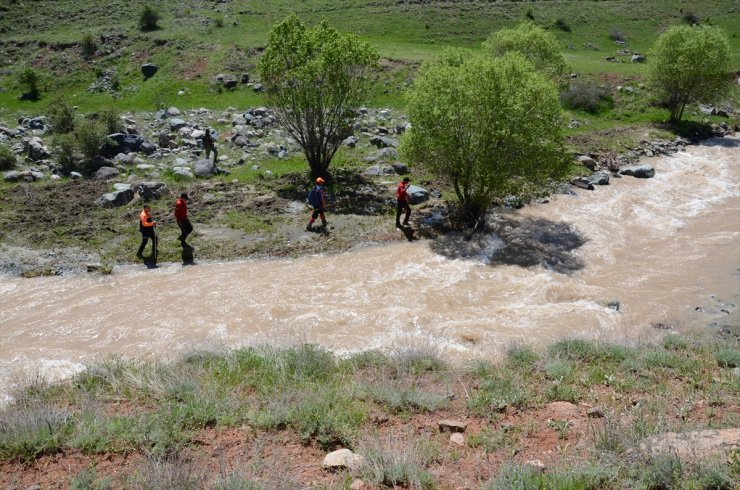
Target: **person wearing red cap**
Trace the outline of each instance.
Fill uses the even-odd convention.
[[[324,179],[319,176],[316,180],[316,186],[308,193],[308,203],[313,209],[312,215],[306,227],[306,231],[312,231],[312,226],[318,216],[322,221],[322,227],[326,229],[327,223],[324,212],[326,203],[326,197],[324,189],[323,190]]]
[[[396,227],[399,228],[405,227],[409,225],[409,220],[411,212],[411,209],[409,205],[409,197],[407,191],[409,185],[410,179],[409,177],[405,177],[398,185],[396,194],[397,202],[396,218],[395,223]],[[405,216],[403,224],[402,226],[400,222],[400,216],[405,210]]]

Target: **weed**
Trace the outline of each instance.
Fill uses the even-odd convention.
[[[81,49],[83,57],[90,58],[95,55],[97,49],[97,45],[93,36],[94,35],[87,33],[83,38],[81,42]]]
[[[315,440],[322,449],[329,450],[338,446],[351,447],[355,441],[358,429],[366,419],[366,406],[360,402],[353,400],[337,389],[317,386],[309,393],[302,394],[296,407],[291,413],[290,423],[298,432],[304,441]]]
[[[488,426],[476,434],[471,434],[468,438],[468,445],[471,447],[482,447],[486,452],[491,453],[503,447],[507,447],[514,444],[512,433],[503,429],[493,430]]]
[[[65,438],[70,429],[70,414],[66,411],[47,403],[39,403],[26,406],[20,406],[16,405],[0,413],[0,460],[17,460],[29,462],[44,454],[51,454],[61,450]]]
[[[511,346],[507,352],[507,364],[514,369],[529,371],[533,370],[535,365],[539,359],[539,356],[528,346]]]
[[[577,389],[570,385],[565,383],[561,380],[557,380],[550,385],[547,389],[545,395],[548,401],[566,401],[572,403],[577,403],[580,399],[580,393]]]
[[[406,384],[392,381],[369,387],[366,394],[375,402],[385,406],[392,412],[397,413],[408,412],[412,413],[417,412],[432,412],[441,408],[446,404],[448,396],[419,390],[414,384]]]
[[[433,476],[426,471],[426,467],[437,458],[438,454],[429,451],[429,441],[425,440],[413,439],[409,436],[389,437],[382,439],[369,439],[364,443],[359,452],[365,456],[366,463],[361,472],[362,476],[370,482],[391,487],[397,486],[420,489],[433,489],[435,485]]]
[[[684,21],[690,25],[695,25],[700,23],[700,16],[693,10],[688,9],[684,12],[682,18],[683,16]]]
[[[554,23],[555,27],[556,27],[561,30],[567,32],[571,32],[571,28],[569,24],[562,18],[557,18]]]
[[[740,367],[740,350],[731,348],[722,348],[715,353],[715,358],[719,366],[725,368],[733,368]]]
[[[174,455],[163,459],[150,458],[139,472],[133,479],[131,488],[136,489],[185,490],[199,490],[204,488],[206,479],[205,475],[201,473],[190,463],[186,461],[179,455]]]
[[[498,477],[490,484],[484,490],[531,490],[543,488],[543,479],[539,471],[529,466],[524,466],[505,464],[502,469]]]
[[[390,359],[383,353],[377,350],[370,350],[368,351],[364,351],[354,355],[346,361],[356,370],[360,370],[369,368],[376,369],[384,368],[390,366]]]
[[[535,18],[533,11],[531,7],[528,7],[528,8],[525,14],[526,18],[531,19],[529,20],[534,20]]]
[[[119,111],[111,107],[103,109],[97,113],[97,118],[105,129],[106,134],[108,135],[122,132],[124,128],[121,120]]]
[[[615,422],[611,417],[606,417],[601,428],[591,426],[594,433],[595,447],[597,450],[611,453],[620,454],[626,450],[629,444],[625,436],[625,432],[623,427]]]
[[[159,29],[158,22],[160,18],[159,14],[151,7],[147,5],[145,6],[140,15],[139,22],[139,29],[142,31],[151,31]]]
[[[678,488],[685,474],[685,468],[683,463],[676,455],[670,454],[656,456],[646,465],[642,469],[642,481],[649,490],[668,490]]]
[[[689,346],[688,341],[683,337],[677,334],[669,334],[663,338],[662,343],[663,348],[669,350],[686,350]]]
[[[39,77],[36,71],[31,68],[25,68],[18,73],[18,82],[26,89],[25,95],[27,99],[36,100],[40,97],[39,81]]]
[[[15,153],[6,145],[0,144],[0,171],[9,170],[14,168],[17,162],[17,158]]]
[[[567,439],[568,435],[568,431],[570,424],[569,420],[562,419],[564,420],[553,419],[548,422],[548,426],[558,432],[558,439]]]
[[[441,371],[447,368],[441,357],[439,346],[430,340],[422,339],[413,339],[409,338],[398,344],[392,351],[390,357],[395,366],[398,375],[410,374],[417,375],[423,372]]]
[[[67,99],[61,97],[57,97],[52,100],[47,108],[47,113],[52,130],[56,135],[70,133],[74,131],[76,124],[77,115],[74,109]]]
[[[548,362],[545,366],[545,373],[547,378],[551,380],[571,383],[575,381],[575,368],[572,362],[566,360],[556,359]]]
[[[624,34],[621,29],[617,27],[613,27],[610,31],[609,36],[610,39],[614,41],[626,42],[626,38]]]
[[[577,80],[571,82],[567,89],[560,94],[561,103],[566,107],[572,110],[581,110],[593,114],[613,108],[614,103],[609,90],[605,87],[599,85],[593,81],[589,80],[583,81]]]
[[[503,411],[509,405],[522,409],[529,405],[534,397],[532,386],[516,373],[508,369],[504,368],[493,373],[492,377],[482,380],[478,388],[472,393],[468,402],[468,409],[476,416],[490,416],[495,413]]]
[[[97,473],[94,466],[92,466],[81,471],[70,483],[69,490],[106,490],[114,487],[111,479],[107,477],[100,479],[97,478]]]

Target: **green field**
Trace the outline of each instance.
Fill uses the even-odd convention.
[[[218,91],[211,78],[218,73],[255,75],[254,64],[272,25],[293,11],[308,24],[326,18],[341,30],[353,32],[376,46],[384,59],[377,86],[367,105],[402,108],[404,87],[420,61],[431,59],[446,46],[461,46],[476,49],[492,31],[515,24],[529,17],[555,34],[573,71],[581,75],[614,74],[620,78],[645,77],[647,65],[629,63],[629,56],[621,56],[622,64],[604,61],[620,48],[608,37],[614,29],[622,33],[631,51],[646,52],[662,30],[669,26],[684,23],[688,14],[696,15],[701,23],[718,25],[730,36],[734,69],[740,69],[740,41],[734,28],[740,24],[740,6],[734,0],[676,2],[668,0],[560,1],[511,2],[503,1],[291,0],[256,1],[238,0],[227,3],[161,0],[156,2],[130,1],[4,1],[0,6],[0,118],[8,119],[17,115],[41,113],[52,94],[63,93],[85,112],[110,104],[124,110],[149,110],[172,104],[184,109],[205,106],[211,108],[244,107],[263,103],[261,97],[242,85],[234,91]],[[27,65],[41,73],[44,97],[38,102],[20,102],[16,72]],[[121,85],[116,95],[88,93],[87,88],[102,70],[115,68]],[[140,33],[136,25],[143,6],[152,5],[161,15],[160,30]],[[87,33],[94,37],[98,51],[89,58],[83,57],[80,43]],[[145,82],[138,70],[143,61],[160,65],[159,74]],[[570,29],[569,33],[555,26],[558,18]]]

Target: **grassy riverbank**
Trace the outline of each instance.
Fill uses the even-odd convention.
[[[681,457],[669,450],[659,455],[639,446],[645,438],[671,432],[739,427],[740,419],[740,344],[737,330],[718,337],[697,338],[668,334],[659,345],[618,345],[580,340],[562,340],[543,350],[513,345],[504,360],[494,363],[482,360],[463,367],[447,365],[434,345],[410,341],[388,353],[370,351],[341,359],[311,344],[287,348],[248,348],[227,352],[192,352],[176,362],[163,364],[137,360],[112,359],[90,367],[68,381],[49,385],[37,377],[15,392],[16,400],[0,412],[0,486],[20,489],[37,482],[43,488],[279,488],[346,488],[359,477],[371,488],[399,487],[422,488],[615,488],[732,488],[740,474],[738,453]],[[353,470],[323,471],[320,464],[326,451],[346,446],[366,458],[366,466]],[[463,420],[467,426],[459,446],[437,428],[439,419]],[[543,473],[524,463],[538,459],[546,468]]]

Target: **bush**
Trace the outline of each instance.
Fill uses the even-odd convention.
[[[0,171],[9,170],[13,169],[17,162],[17,158],[15,153],[8,147],[4,145],[0,144]]]
[[[15,406],[0,413],[0,460],[15,460],[29,462],[44,454],[51,454],[61,450],[65,436],[70,427],[70,417],[68,412],[47,404],[36,404],[29,406]]]
[[[683,350],[687,349],[689,345],[687,340],[683,337],[677,334],[670,334],[663,338],[662,343],[663,348],[670,350]]]
[[[615,27],[610,30],[609,38],[614,41],[618,41],[625,42],[626,38],[621,29]]]
[[[124,128],[120,118],[120,114],[115,108],[105,108],[97,114],[97,119],[103,126],[105,128],[106,134],[113,134],[122,132]]]
[[[103,127],[95,121],[85,120],[78,124],[74,131],[77,147],[89,164],[94,158],[99,155],[102,146],[106,139],[106,135]]]
[[[160,18],[159,14],[150,6],[145,6],[140,16],[139,21],[139,29],[142,31],[151,31],[159,29],[158,22]]]
[[[27,96],[32,100],[37,100],[40,95],[40,91],[38,87],[39,79],[38,75],[34,69],[30,68],[25,68],[19,73],[18,78],[19,83],[25,88]]]
[[[206,475],[198,471],[196,467],[179,456],[175,455],[164,459],[149,459],[140,472],[133,480],[132,484],[129,488],[146,490],[147,489],[176,490],[200,490],[205,487],[206,479]]]
[[[563,19],[561,18],[557,18],[554,24],[557,28],[563,31],[567,32],[571,32],[571,28],[569,24]]]
[[[687,10],[687,11],[683,13],[683,18],[688,24],[692,26],[700,23],[700,17],[695,11],[691,10]]]
[[[566,91],[561,92],[560,97],[561,103],[570,110],[581,110],[593,114],[613,108],[613,100],[607,88],[596,84],[594,81],[572,81]]]
[[[426,467],[438,457],[428,440],[415,440],[403,436],[399,437],[395,436],[381,440],[370,440],[365,443],[359,452],[365,457],[366,461],[361,474],[367,481],[385,486],[394,488],[398,486],[423,490],[436,488],[433,476],[426,471]]]
[[[642,482],[651,490],[668,490],[676,488],[680,488],[680,484],[684,477],[685,469],[683,464],[679,458],[675,455],[661,455],[652,460],[643,470]]]
[[[507,352],[507,363],[511,368],[526,371],[531,371],[539,359],[539,356],[528,346],[511,346]]]
[[[731,368],[740,367],[740,350],[729,348],[724,348],[716,352],[715,358],[719,366],[722,367]]]
[[[525,15],[528,19],[532,20],[536,19],[535,18],[533,11],[531,7],[528,7],[528,8]]]
[[[65,98],[57,97],[48,105],[47,112],[52,129],[55,134],[65,134],[73,132],[75,130],[76,120],[76,115],[74,110],[70,103]]]
[[[81,42],[81,48],[83,57],[88,58],[92,57],[96,53],[97,49],[97,45],[94,38],[91,34],[86,34],[83,38]]]
[[[77,155],[77,145],[76,140],[73,134],[68,134],[56,135],[53,140],[52,145],[57,158],[57,162],[61,168],[62,173],[67,174],[73,171],[78,171],[78,172],[86,170],[81,166],[80,161]]]

